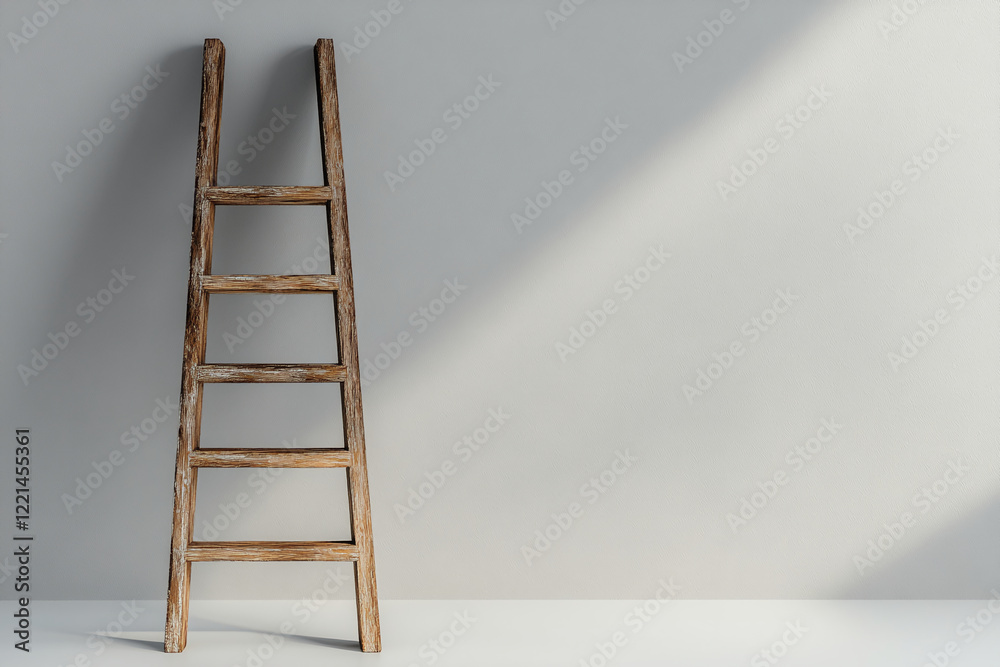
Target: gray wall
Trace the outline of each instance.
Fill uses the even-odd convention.
[[[985,597],[1000,580],[997,425],[998,313],[997,7],[985,1],[889,2],[588,2],[551,26],[558,2],[409,2],[356,53],[341,51],[389,2],[69,2],[35,31],[24,26],[40,6],[25,0],[0,7],[2,32],[30,35],[1,45],[0,282],[4,307],[0,338],[4,533],[12,533],[13,429],[31,428],[35,592],[42,598],[155,598],[165,596],[177,415],[160,407],[178,395],[184,318],[202,40],[218,36],[228,48],[221,157],[237,184],[321,183],[311,46],[319,36],[335,39],[362,359],[370,364],[364,397],[380,593],[387,598],[640,598],[671,576],[689,598]],[[201,474],[196,537],[215,521],[222,539],[321,539],[347,536],[343,471],[209,471]],[[209,387],[205,403],[205,446],[328,446],[340,438],[336,390],[323,386]],[[255,307],[254,297],[213,297],[208,359],[217,362],[333,360],[330,299],[305,295]],[[220,210],[215,272],[324,271],[310,260],[324,231],[321,209]],[[195,597],[295,598],[309,594],[331,569],[322,564],[207,564],[194,567]],[[446,138],[411,174],[390,186],[385,175],[439,127]],[[109,133],[68,172],[54,165],[105,120]],[[476,93],[483,98],[459,125],[448,109]],[[30,374],[33,350],[53,357]],[[593,141],[593,161],[577,151]]]

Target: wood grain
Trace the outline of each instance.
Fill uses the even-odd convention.
[[[341,468],[350,467],[352,460],[352,453],[345,449],[294,448],[280,449],[254,449],[221,448],[217,449],[196,449],[190,455],[190,465],[198,467],[233,468],[262,467],[287,468]]]
[[[322,292],[332,292],[338,290],[340,286],[339,277],[331,275],[204,275],[201,280],[202,289],[210,293],[239,293],[243,292],[296,294]]]
[[[333,188],[333,197],[326,207],[332,270],[340,279],[342,289],[335,293],[339,359],[347,368],[347,376],[341,386],[341,400],[345,446],[354,454],[354,466],[348,469],[348,486],[353,541],[357,544],[359,555],[354,567],[360,643],[363,652],[379,652],[381,644],[370,505],[365,448],[352,270],[348,226],[345,179],[336,80],[334,42],[329,39],[319,39],[314,48],[324,183]]]
[[[358,549],[355,544],[348,542],[320,542],[241,541],[237,542],[191,542],[186,551],[187,559],[192,562],[225,561],[356,561],[358,557]]]
[[[365,451],[353,285],[335,69],[335,49],[331,39],[318,39],[315,50],[324,187],[276,186],[217,187],[218,154],[225,52],[219,39],[205,40],[186,327],[168,589],[165,652],[179,652],[186,646],[192,561],[354,561],[359,635],[362,652],[381,651],[370,504]],[[199,542],[191,540],[198,467],[346,467],[352,534],[350,542]],[[203,382],[340,382],[345,449],[201,449],[199,445]],[[209,294],[239,292],[332,293],[336,305],[338,364],[205,364],[205,352]],[[333,276],[210,275],[215,204],[249,205],[314,204],[325,205]]]
[[[208,294],[199,288],[201,276],[211,273],[212,244],[214,223],[214,206],[203,194],[206,188],[215,185],[217,177],[225,50],[220,40],[207,38],[204,45],[201,104],[196,164],[191,246],[180,404],[179,428],[174,487],[174,500],[164,650],[172,653],[181,651],[186,647],[190,588],[190,563],[185,554],[192,532],[198,471],[189,465],[190,452],[198,446],[201,418],[202,396],[201,386],[195,375],[195,369],[204,361],[208,310]]]
[[[214,203],[222,205],[318,205],[327,204],[333,196],[332,189],[326,186],[214,186],[206,188],[206,197]]]
[[[218,382],[251,383],[255,382],[286,383],[343,382],[348,375],[344,366],[335,364],[202,364],[197,366],[195,373],[198,382]]]

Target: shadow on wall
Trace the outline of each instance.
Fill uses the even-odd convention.
[[[104,184],[86,208],[78,211],[64,232],[74,252],[54,267],[61,290],[80,281],[80,276],[120,266],[125,257],[126,269],[142,276],[139,298],[123,322],[129,333],[92,344],[99,353],[61,358],[59,366],[30,389],[34,396],[53,405],[69,405],[103,424],[109,397],[102,392],[87,391],[98,382],[112,389],[111,401],[146,388],[149,377],[163,378],[157,385],[170,387],[169,396],[175,401],[180,387],[190,235],[181,232],[175,191],[169,184],[184,181],[184,204],[191,205],[193,194],[203,51],[201,44],[172,52],[160,61],[161,69],[170,73],[169,85],[156,92],[158,98],[117,128],[115,162],[101,173]],[[147,450],[143,463],[130,463],[127,476],[113,490],[120,498],[157,497],[156,508],[143,503],[121,502],[108,505],[100,521],[119,529],[97,536],[74,514],[67,524],[67,534],[79,533],[79,571],[97,572],[108,567],[108,554],[114,554],[113,577],[123,597],[139,591],[150,598],[162,597],[166,588],[177,421],[176,414],[163,424],[162,446]],[[256,78],[260,85],[253,105],[265,111],[276,105],[316,104],[311,47],[294,50]],[[92,598],[110,594],[106,585],[91,589],[93,577],[77,577],[59,596]],[[34,316],[40,321],[58,321],[66,316],[65,305],[52,298],[51,312]],[[94,442],[89,456],[102,461],[110,449],[121,446],[115,440]],[[295,161],[288,148],[276,142],[268,157],[278,163]],[[297,408],[294,394],[275,401],[274,410],[292,412]],[[258,131],[256,121],[231,128],[239,136]],[[223,408],[225,418],[237,419],[240,409],[235,403]],[[318,131],[301,123],[288,133]],[[241,234],[233,239],[250,247],[255,241]],[[25,339],[19,347],[29,349],[38,342]],[[246,177],[253,179],[258,166],[246,169]],[[119,538],[113,545],[106,542],[110,535]],[[102,432],[117,430],[104,424]]]
[[[829,593],[828,597],[851,599],[985,599],[993,597],[992,590],[983,590],[981,581],[992,580],[1000,591],[1000,564],[995,556],[1000,550],[1000,497],[996,497],[977,511],[971,512],[953,523],[937,529],[922,543],[911,545],[908,541],[919,539],[907,534],[911,527],[903,526],[898,516],[878,527],[882,530],[855,557],[855,571],[858,583]],[[933,517],[937,508],[926,499],[923,504],[930,507],[925,515],[917,505],[906,508],[918,524]],[[944,564],[948,567],[947,577],[941,575]],[[939,502],[948,503],[950,499],[945,496]]]
[[[71,308],[59,300],[79,294],[78,285],[114,267],[142,276],[142,282],[158,290],[130,287],[127,298],[142,298],[145,305],[127,313],[119,309],[101,318],[102,324],[121,318],[130,335],[105,337],[102,341],[86,335],[76,347],[91,347],[91,355],[81,350],[65,359],[25,391],[33,399],[55,406],[66,406],[67,432],[59,440],[77,456],[81,454],[75,434],[91,430],[108,435],[108,440],[90,440],[84,456],[96,461],[105,459],[111,449],[119,446],[116,427],[108,428],[110,406],[132,395],[153,374],[172,379],[179,388],[180,336],[168,346],[159,345],[162,332],[175,330],[184,318],[184,306],[163,297],[168,289],[181,289],[186,271],[171,264],[172,253],[163,251],[163,243],[175,237],[175,231],[162,224],[161,206],[169,199],[170,170],[182,164],[194,166],[188,155],[194,142],[188,140],[197,124],[197,99],[200,83],[190,73],[201,68],[201,46],[175,50],[158,63],[170,75],[169,84],[156,91],[156,104],[148,102],[114,129],[117,151],[102,173],[103,185],[87,199],[91,205],[76,209],[60,233],[69,252],[54,267],[58,292],[49,299],[51,311],[34,315],[41,322],[64,321]],[[98,536],[79,511],[67,518],[62,502],[55,493],[52,499],[58,503],[57,519],[66,522],[62,534],[79,548],[74,551],[81,572],[103,572],[126,590],[149,590],[149,572],[141,563],[162,561],[166,573],[170,508],[158,506],[138,511],[143,502],[113,503],[98,520],[123,528]],[[118,492],[133,499],[147,497],[150,489],[163,488],[173,467],[165,462],[174,455],[158,449],[151,451],[146,468],[133,462]],[[94,586],[94,577],[77,577],[63,582],[58,598],[101,598],[103,585]],[[176,434],[177,423],[167,420],[162,428]],[[28,339],[18,342],[20,348],[29,349],[38,343]],[[93,425],[75,421],[71,415],[84,415]]]
[[[449,5],[447,20],[435,13],[411,14],[412,28],[378,44],[382,53],[364,52],[364,62],[347,63],[338,47],[338,82],[345,147],[345,165],[357,288],[362,360],[380,351],[379,343],[395,340],[410,313],[440,294],[443,280],[457,274],[479,301],[489,301],[493,285],[501,285],[531,259],[549,253],[576,228],[578,221],[642,163],[696,124],[810,21],[826,12],[829,2],[786,2],[777,7],[730,1],[643,6],[640,12],[613,13],[614,7],[585,6],[554,32],[525,20],[545,14],[524,16],[502,4],[466,12]],[[629,126],[622,138],[581,173],[567,161],[571,153],[603,130],[606,118],[618,117]],[[510,214],[525,214],[526,201],[567,167],[577,180],[529,226],[516,229]],[[680,73],[671,56],[724,10],[733,11],[734,23]],[[454,131],[440,113],[472,91],[491,71],[503,85]],[[385,172],[399,172],[399,155],[408,155],[438,125],[449,137],[402,184],[387,185]],[[457,48],[468,49],[468,63],[454,63]],[[419,53],[420,67],[398,66]],[[485,35],[479,24],[490,21],[495,30]],[[427,51],[428,42],[452,47]],[[406,356],[421,354],[415,345]],[[667,222],[683,229],[683,221]],[[579,30],[600,30],[599,36]],[[650,59],[650,44],[658,45]]]

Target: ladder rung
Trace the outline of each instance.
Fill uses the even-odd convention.
[[[210,186],[205,189],[205,195],[208,200],[220,205],[310,205],[325,204],[333,198],[333,190],[331,186]]]
[[[190,562],[224,561],[358,561],[358,547],[352,542],[293,542],[271,541],[232,541],[230,542],[190,542],[185,552],[186,559]]]
[[[339,277],[331,275],[206,275],[201,278],[202,289],[211,293],[233,293],[246,292],[269,293],[286,293],[297,294],[315,292],[332,292],[338,290],[340,286]]]
[[[195,366],[196,380],[200,382],[224,382],[247,383],[260,382],[293,383],[324,382],[342,382],[346,380],[346,369],[343,365],[331,364],[204,364]]]
[[[196,449],[192,451],[189,460],[192,467],[236,468],[259,467],[288,468],[343,468],[350,467],[352,463],[352,455],[348,449],[311,449],[307,448],[293,449],[221,449]]]

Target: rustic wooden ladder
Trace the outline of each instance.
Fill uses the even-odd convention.
[[[164,651],[181,652],[186,646],[191,563],[207,561],[353,561],[361,651],[378,652],[381,648],[362,413],[354,301],[333,41],[321,38],[314,46],[324,186],[308,187],[219,187],[217,178],[225,48],[219,39],[207,39],[205,43],[182,382]],[[193,541],[193,533],[197,472],[200,467],[346,468],[352,533],[351,541],[283,542],[266,541],[216,542]],[[207,382],[340,382],[344,433],[344,449],[202,449],[199,444],[203,386]],[[334,294],[339,364],[205,364],[205,352],[209,294],[246,292],[291,294],[325,292]],[[210,275],[215,205],[322,205],[326,208],[332,275]]]

